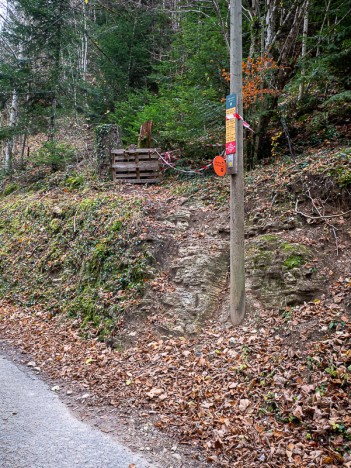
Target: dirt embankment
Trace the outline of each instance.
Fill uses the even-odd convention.
[[[13,282],[15,294],[8,287],[8,299],[1,308],[0,336],[30,355],[44,374],[63,383],[78,401],[83,392],[88,393],[83,405],[112,409],[118,413],[131,412],[130,432],[136,431],[152,442],[158,428],[189,448],[183,451],[168,446],[170,465],[200,466],[209,462],[212,466],[311,466],[351,464],[349,456],[351,432],[349,391],[351,379],[350,340],[350,289],[351,285],[350,252],[350,171],[343,161],[350,160],[350,150],[341,150],[323,157],[321,153],[291,163],[265,167],[247,176],[246,215],[248,296],[251,310],[239,328],[231,329],[225,321],[227,312],[228,233],[227,180],[203,179],[142,189],[112,188],[101,202],[101,193],[92,194],[82,187],[61,198],[60,191],[29,195],[41,206],[54,205],[49,201],[54,193],[58,208],[75,199],[71,215],[46,217],[47,208],[37,227],[36,237],[46,234],[37,250],[25,228],[13,246],[3,226],[0,232],[10,250],[2,253],[2,271],[15,271],[17,254],[35,270],[46,246],[65,238],[67,243],[51,280],[49,294],[59,283],[61,298],[71,280],[67,303],[88,286],[99,294],[92,298],[100,304],[97,323],[76,309],[74,320],[66,320],[58,311],[50,312],[50,302],[38,298],[33,308],[23,302],[19,309],[13,302],[29,297],[30,284],[25,276]],[[111,341],[116,345],[128,341],[128,349],[117,351],[95,339],[111,302],[120,306],[119,325],[113,328]],[[125,272],[126,251],[134,263],[142,260],[144,274],[137,276]],[[100,200],[86,220],[81,211],[84,199]],[[310,180],[329,180],[334,188],[326,193]],[[72,242],[81,248],[74,263],[70,259]],[[56,219],[61,220],[58,227],[51,234],[49,225]],[[120,209],[126,204],[130,207],[120,220]],[[114,279],[105,291],[105,278]],[[150,450],[162,453],[156,443]],[[18,223],[17,214],[6,209]],[[48,278],[44,263],[41,274]],[[117,258],[119,267],[111,272]],[[3,204],[2,218],[7,215]],[[16,199],[11,199],[16,212]],[[58,294],[56,307],[61,306]],[[116,323],[117,314],[110,317]]]

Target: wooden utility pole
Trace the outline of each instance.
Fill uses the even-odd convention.
[[[244,246],[244,175],[243,152],[243,129],[242,120],[237,119],[236,126],[236,142],[237,174],[230,176],[230,290],[230,317],[233,324],[238,325],[243,320],[245,313],[245,268],[244,263],[245,259]],[[230,0],[230,94],[236,94],[237,102],[237,112],[241,117],[243,113],[242,94],[242,9],[241,0]]]

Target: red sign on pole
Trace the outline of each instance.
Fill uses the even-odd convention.
[[[218,176],[222,177],[226,175],[226,162],[224,158],[220,156],[216,156],[213,161],[213,167],[215,172]]]

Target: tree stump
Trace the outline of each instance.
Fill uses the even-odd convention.
[[[138,148],[151,148],[152,146],[152,133],[153,121],[149,121],[145,122],[141,125],[140,130],[138,141]]]

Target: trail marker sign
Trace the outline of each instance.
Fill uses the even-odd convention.
[[[237,122],[235,116],[237,112],[237,98],[236,94],[231,94],[226,97],[226,154],[228,155],[236,153],[236,124]]]
[[[226,162],[224,158],[220,156],[216,156],[213,161],[213,167],[215,172],[218,176],[222,177],[226,175]]]

